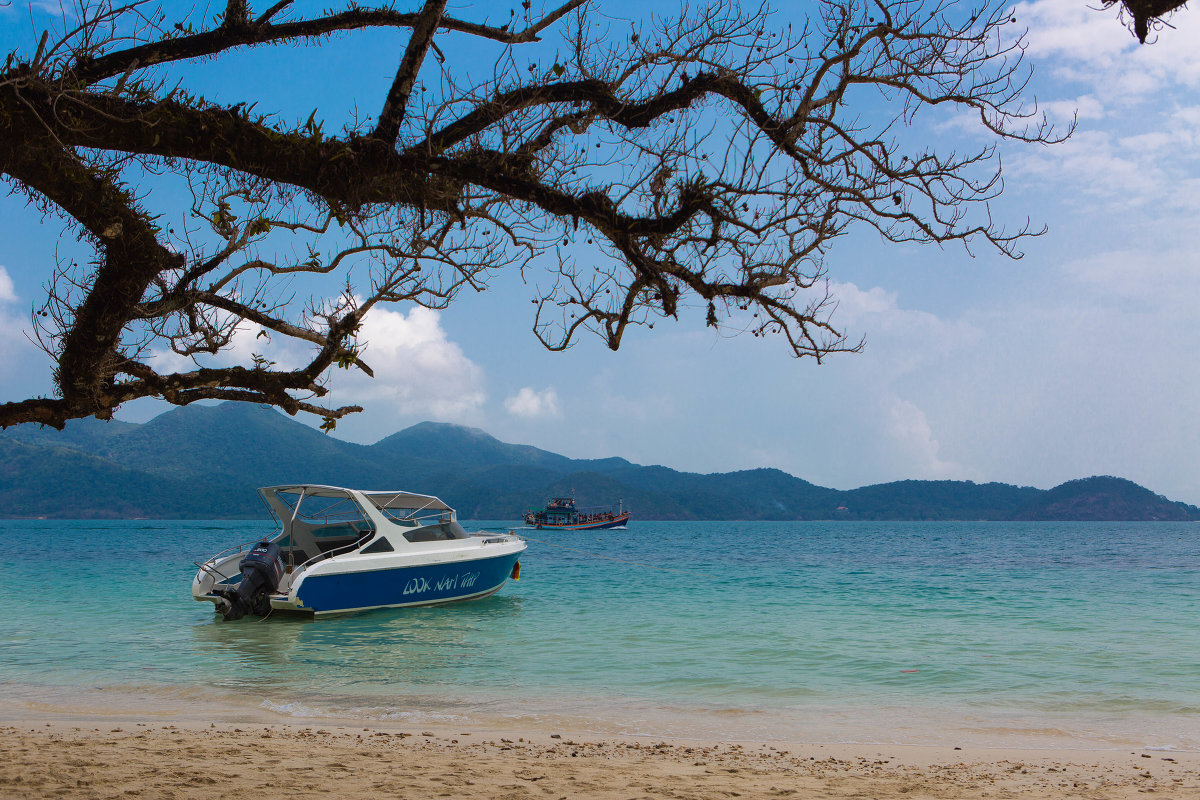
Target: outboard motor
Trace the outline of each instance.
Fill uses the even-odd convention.
[[[269,595],[277,589],[284,570],[280,545],[263,541],[254,546],[238,565],[243,576],[236,589],[218,591],[224,601],[216,609],[223,613],[226,621],[239,620],[248,613],[265,617],[271,610]]]

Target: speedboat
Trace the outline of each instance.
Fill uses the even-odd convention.
[[[509,577],[520,579],[519,555],[528,547],[524,539],[511,534],[469,533],[457,522],[454,510],[436,497],[404,491],[366,491],[329,486],[300,484],[260,488],[258,492],[281,527],[273,536],[228,549],[201,564],[191,587],[194,600],[212,602],[226,620],[281,611],[321,615],[388,607],[419,606],[486,597],[498,591]]]
[[[556,497],[550,499],[543,510],[527,512],[524,516],[525,524],[538,529],[579,530],[606,529],[626,526],[631,513],[623,508],[623,501],[616,507],[603,507],[576,509],[574,497]]]

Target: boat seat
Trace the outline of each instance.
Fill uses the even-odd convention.
[[[334,551],[343,551],[365,540],[374,534],[374,528],[369,528],[363,531],[358,532],[352,537],[342,537],[332,538],[324,537],[316,539],[316,543],[322,554],[328,554]]]
[[[288,550],[285,549],[281,554],[285,564],[293,563],[298,566],[309,560],[310,556],[305,551],[300,549]]]

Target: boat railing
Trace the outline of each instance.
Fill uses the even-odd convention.
[[[264,541],[264,538],[258,538],[245,543],[232,546],[212,556],[204,562],[201,568],[214,564],[230,554],[239,553],[244,549],[248,550],[260,542]]]
[[[351,542],[318,553],[310,557],[299,565],[292,566],[292,572],[299,572],[317,562],[350,552],[361,546],[370,538],[367,534],[371,534],[375,533],[374,528],[363,532],[363,535]]]
[[[221,584],[226,584],[231,580],[231,576],[226,576],[215,568],[216,556],[209,561],[202,563],[192,561],[202,572],[211,578],[213,582],[212,589]]]
[[[327,551],[320,552],[301,564],[301,568],[305,567],[318,561],[328,559],[345,553],[357,548],[362,544],[366,537],[363,537],[352,542],[332,548]]]
[[[245,550],[251,549],[260,542],[269,541],[269,536],[252,540],[247,542],[232,546],[212,556],[203,563],[199,565],[201,569],[208,571],[214,565],[221,560],[231,554],[239,553]],[[328,553],[321,553],[303,562],[304,565],[328,555]],[[285,554],[289,552],[289,548],[283,547],[282,549]],[[221,574],[214,571],[213,569],[214,574]]]

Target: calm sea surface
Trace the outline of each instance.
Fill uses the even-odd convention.
[[[636,521],[625,531],[562,533],[530,530],[521,579],[486,600],[433,608],[376,611],[314,621],[282,617],[226,623],[189,595],[195,560],[273,530],[266,522],[0,521],[0,710],[12,716],[91,714],[208,715],[215,719],[357,720],[418,725],[428,721],[565,727],[612,733],[772,740],[1063,745],[1200,749],[1200,525],[1165,523],[679,523]],[[483,522],[467,528],[504,529],[504,523]]]

